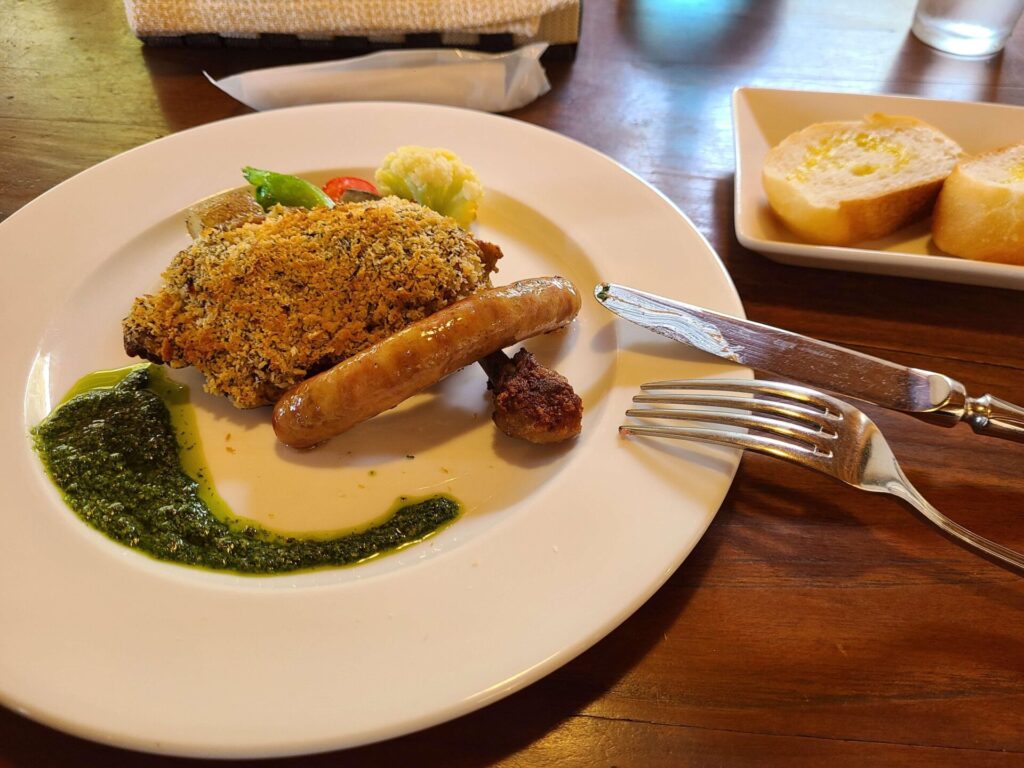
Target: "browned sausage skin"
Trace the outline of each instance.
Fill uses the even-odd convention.
[[[308,448],[344,432],[356,424],[393,407],[450,374],[499,349],[568,324],[579,311],[582,299],[571,282],[561,277],[544,277],[525,280],[501,287],[485,289],[407,327],[328,370],[302,382],[285,393],[274,408],[273,422],[275,433],[280,441],[295,448]]]

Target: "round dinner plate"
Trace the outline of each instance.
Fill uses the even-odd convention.
[[[616,320],[591,297],[597,281],[615,281],[734,314],[743,310],[724,267],[694,226],[665,197],[605,156],[558,134],[504,117],[424,104],[351,103],[278,110],[225,120],[169,136],[101,163],[42,195],[0,225],[4,278],[1,421],[5,483],[0,542],[0,702],[29,717],[90,739],[140,750],[192,756],[244,757],[298,754],[358,745],[421,729],[491,703],[557,668],[599,640],[638,608],[676,569],[704,533],[732,481],[739,454],[720,448],[619,438],[616,429],[640,383],[654,379],[749,374]],[[240,167],[253,165],[322,180],[341,172],[368,176],[390,150],[407,143],[451,148],[475,169],[487,191],[473,233],[503,247],[496,284],[536,275],[561,274],[575,281],[584,307],[569,329],[526,342],[527,348],[570,379],[585,401],[584,433],[570,445],[540,448],[507,439],[492,426],[483,372],[466,368],[428,391],[313,451],[296,452],[275,443],[266,408],[240,412],[205,392],[195,371],[174,371],[189,386],[205,451],[218,489],[237,513],[279,530],[313,532],[349,528],[378,517],[399,496],[448,492],[464,505],[462,517],[430,539],[357,566],[265,577],[203,571],[155,560],[108,540],[79,520],[51,484],[32,449],[29,432],[82,374],[132,364],[122,351],[120,323],[136,296],[155,290],[172,255],[188,244],[181,211],[195,200],[241,183]]]

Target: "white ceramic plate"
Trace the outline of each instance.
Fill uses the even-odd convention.
[[[1024,109],[1013,106],[896,96],[783,90],[742,87],[733,93],[733,114],[736,161],[735,192],[735,225],[738,238],[744,246],[785,264],[901,276],[1012,289],[1024,289],[1024,267],[973,261],[946,255],[933,244],[930,234],[930,219],[908,227],[884,239],[850,247],[817,246],[807,243],[788,230],[770,211],[761,181],[761,170],[766,152],[789,134],[818,121],[855,120],[873,112],[914,116],[935,125],[972,154],[1019,142],[1024,136]]]
[[[597,280],[614,280],[736,314],[743,312],[728,276],[705,240],[667,199],[607,158],[552,132],[492,115],[431,106],[376,103],[314,106],[249,115],[180,133],[103,162],[43,195],[0,226],[5,283],[0,410],[5,493],[0,544],[0,702],[32,718],[92,739],[149,751],[204,756],[268,756],[328,750],[388,738],[452,718],[505,696],[565,663],[617,626],[660,586],[699,540],[730,485],[739,457],[728,450],[621,440],[615,429],[641,381],[676,376],[734,374],[738,371],[614,320],[589,296]],[[171,256],[188,242],[179,212],[195,199],[237,184],[244,163],[321,177],[340,170],[368,174],[390,149],[406,143],[451,147],[476,169],[488,190],[477,233],[505,247],[499,280],[559,272],[572,278],[584,295],[585,307],[571,330],[532,341],[528,346],[571,378],[586,403],[584,434],[572,447],[534,448],[501,437],[490,423],[482,372],[467,368],[427,393],[308,454],[277,446],[265,410],[239,412],[201,391],[197,377],[184,371],[218,487],[237,512],[292,531],[344,527],[378,515],[398,495],[448,490],[466,504],[463,518],[426,542],[360,566],[264,578],[201,571],[153,560],[108,540],[82,523],[61,501],[30,448],[27,432],[84,372],[129,364],[120,347],[120,321],[135,295],[154,289]]]

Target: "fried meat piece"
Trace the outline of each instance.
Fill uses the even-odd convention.
[[[538,363],[532,354],[521,348],[511,360],[501,350],[479,361],[488,376],[488,387],[492,392],[494,407],[493,419],[498,428],[508,436],[536,443],[549,443],[565,441],[579,435],[582,424],[582,401],[564,376]]]
[[[226,395],[239,408],[272,404],[281,393],[306,377],[327,368],[408,325],[487,285],[489,271],[481,246],[454,221],[415,203],[390,197],[378,201],[340,205],[333,209],[273,209],[262,219],[225,231],[207,230],[175,258],[163,274],[164,284],[157,293],[138,298],[123,322],[125,352],[174,367],[194,366],[205,375],[205,390]]]

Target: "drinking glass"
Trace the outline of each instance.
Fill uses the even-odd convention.
[[[922,41],[939,50],[963,56],[985,56],[993,54],[1002,49],[1024,11],[1024,0],[918,0],[912,28],[913,33]]]

